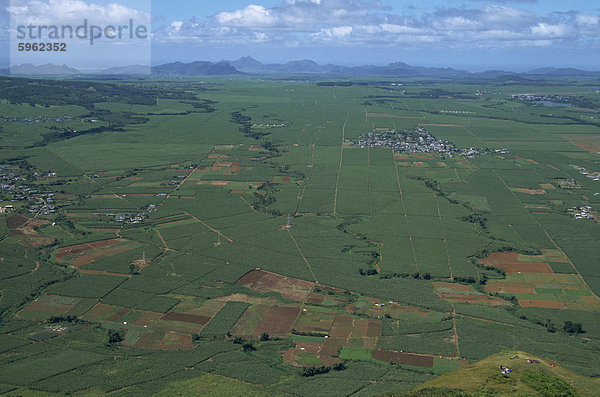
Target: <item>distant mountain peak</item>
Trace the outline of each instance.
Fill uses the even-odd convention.
[[[64,64],[62,65],[57,65],[50,63],[45,64],[36,66],[30,63],[26,63],[24,64],[11,66],[7,71],[11,74],[22,75],[52,75],[75,74],[80,74],[81,72]]]

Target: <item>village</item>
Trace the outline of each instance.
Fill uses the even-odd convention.
[[[597,182],[600,182],[600,172],[590,172],[585,168],[574,164],[570,164],[570,166],[576,169],[581,173],[579,174],[585,175],[586,177],[591,179]]]
[[[73,121],[75,117],[69,116],[62,116],[58,117],[32,117],[22,118],[12,117],[8,118],[4,117],[1,120],[4,122],[17,122],[29,124],[40,123],[50,123],[48,122],[57,123],[65,123]]]
[[[27,203],[29,213],[38,213],[41,215],[49,215],[56,212],[53,191],[45,191],[41,192],[34,188],[27,185],[24,178],[16,172],[8,172],[0,174],[0,200],[9,201],[12,203]],[[36,172],[32,175],[36,179],[40,179],[57,176],[55,172],[40,173]],[[13,204],[0,205],[0,213],[12,212],[15,208]],[[7,166],[2,166],[1,170],[7,170]]]
[[[573,207],[568,209],[567,212],[573,215],[575,219],[579,219],[578,220],[582,219],[595,220],[594,216],[591,212],[593,207],[589,206],[581,206],[579,207]]]
[[[476,155],[497,154],[505,154],[510,152],[506,149],[499,149],[477,148],[473,147],[467,148],[459,148],[449,141],[436,138],[425,129],[419,126],[415,129],[410,131],[406,130],[400,131],[393,130],[395,129],[379,132],[370,132],[360,137],[354,144],[358,145],[362,148],[369,147],[392,147],[395,153],[425,153],[434,152],[444,157],[453,157],[457,155],[465,157],[472,157]]]

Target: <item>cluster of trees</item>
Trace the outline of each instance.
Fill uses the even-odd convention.
[[[432,277],[430,273],[428,272],[421,274],[420,272],[417,272],[413,273],[394,273],[382,275],[380,277],[381,279],[400,278],[408,278],[419,279],[430,280]]]
[[[275,198],[275,194],[279,189],[279,184],[270,182],[266,182],[257,189],[259,191],[254,194],[255,199],[253,203],[253,208],[258,211],[267,212],[267,207],[273,204],[278,200]],[[280,215],[279,213],[274,215]]]
[[[108,345],[110,346],[114,346],[124,340],[124,334],[122,330],[118,330],[110,329],[108,331]]]
[[[257,140],[261,138],[270,134],[269,132],[256,131],[252,130],[251,124],[252,118],[249,116],[245,115],[238,111],[235,111],[230,114],[230,120],[234,123],[239,124],[238,130],[243,133],[246,138],[252,138]]]
[[[487,219],[483,214],[476,212],[476,213],[466,216],[462,217],[461,220],[475,224],[479,226],[482,230],[486,230],[487,228]]]
[[[248,341],[241,337],[236,337],[233,339],[233,343],[241,345],[244,352],[248,352],[256,350],[256,348],[252,342]],[[270,340],[270,336],[266,333],[262,333],[260,339],[262,341],[266,341]]]
[[[576,323],[569,320],[565,321],[560,329],[553,323],[551,319],[542,320],[538,319],[532,319],[528,318],[524,315],[520,316],[521,319],[530,321],[538,325],[545,327],[548,332],[554,333],[560,330],[571,335],[578,335],[587,332],[583,329],[583,325],[580,323]]]
[[[78,316],[70,315],[62,316],[64,315],[60,315],[58,316],[51,316],[51,317],[47,319],[47,323],[52,323],[67,322],[71,323],[81,321],[76,317]]]
[[[371,268],[367,269],[359,268],[359,274],[364,275],[371,276],[369,275],[374,275],[378,274],[378,272],[375,268]]]
[[[330,372],[332,369],[336,371],[341,371],[346,369],[345,363],[341,362],[331,366],[309,367],[302,368],[301,375],[305,377],[309,377]]]

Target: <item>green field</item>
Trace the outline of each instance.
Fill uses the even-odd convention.
[[[8,92],[0,92],[0,183],[14,185],[20,193],[0,189],[0,206],[13,206],[0,216],[0,392],[15,395],[71,394],[170,395],[378,395],[403,392],[421,386],[440,387],[459,367],[511,349],[526,351],[584,376],[598,377],[600,291],[598,211],[600,184],[587,176],[600,171],[600,158],[585,145],[600,145],[600,122],[579,108],[551,108],[511,98],[511,94],[530,92],[586,99],[600,110],[594,82],[579,81],[531,82],[527,85],[405,80],[402,93],[394,81],[356,78],[350,85],[321,84],[324,76],[267,81],[252,78],[148,79],[80,83],[68,80],[57,82],[68,97],[38,96],[10,102]],[[422,129],[435,138],[450,141],[458,151],[401,151],[385,145],[359,145],[357,140],[383,131],[412,132]],[[376,349],[435,358],[433,368],[391,364],[372,358]],[[48,81],[2,78],[0,82],[25,90],[33,84],[52,93]],[[542,380],[563,387],[559,381],[519,375],[517,386],[530,393]],[[77,117],[77,122],[44,121],[33,125],[23,118]],[[315,376],[302,376],[302,367],[328,367]],[[582,392],[591,380],[577,377],[570,385]],[[91,95],[91,86],[117,94]],[[575,216],[584,206],[592,219]],[[549,370],[553,377],[566,378],[559,370]],[[444,95],[431,95],[442,87]]]

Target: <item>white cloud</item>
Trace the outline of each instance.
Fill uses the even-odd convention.
[[[273,7],[251,4],[244,8],[229,12],[220,12],[202,21],[191,19],[162,27],[155,32],[155,36],[161,40],[177,40],[183,37],[206,43],[258,43],[288,46],[317,45],[330,46],[366,46],[379,47],[403,45],[417,47],[428,46],[469,48],[473,47],[540,46],[544,45],[585,46],[600,42],[600,21],[598,16],[580,14],[575,12],[540,15],[533,12],[498,4],[474,8],[438,8],[434,13],[414,15],[414,10],[403,8],[402,14],[394,13],[379,1],[355,0],[288,0]]]
[[[24,25],[33,24],[38,25],[80,23],[85,19],[89,19],[90,23],[102,24],[115,23],[125,23],[132,19],[139,23],[150,23],[150,13],[145,11],[137,10],[114,2],[103,6],[92,2],[90,3],[80,0],[50,0],[46,1],[36,0],[11,0],[10,6],[7,9],[13,23],[19,25]]]
[[[256,27],[260,27],[271,26],[277,24],[277,19],[272,15],[272,11],[264,8],[263,6],[252,4],[243,9],[230,12],[221,12],[215,15],[214,18],[219,24],[233,26]]]

